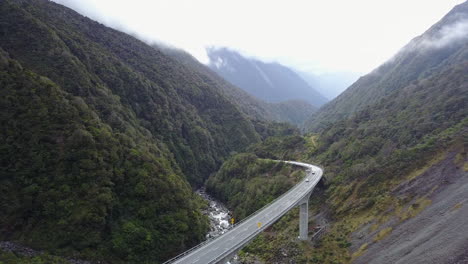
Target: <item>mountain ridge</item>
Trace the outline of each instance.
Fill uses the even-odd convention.
[[[182,64],[175,59],[131,36],[104,26],[58,4],[45,0],[5,0],[0,2],[0,80],[2,87],[0,124],[3,132],[0,138],[0,180],[1,184],[0,239],[11,240],[56,254],[81,256],[86,259],[123,263],[161,262],[202,241],[208,226],[207,218],[200,213],[204,204],[191,189],[201,185],[208,176],[218,168],[226,157],[271,134],[288,133],[294,129],[288,126],[273,124],[261,118],[255,122],[232,101],[223,94],[223,88],[210,77]]]
[[[282,220],[272,227],[272,232],[263,234],[240,254],[244,262],[275,263],[297,262],[302,263],[376,263],[380,264],[426,262],[449,264],[466,260],[466,246],[468,234],[460,231],[466,227],[468,212],[463,206],[468,198],[467,164],[468,90],[468,39],[463,34],[457,42],[447,43],[434,49],[404,49],[392,60],[384,64],[372,73],[363,77],[336,99],[319,109],[315,122],[321,121],[321,124],[309,124],[311,132],[293,141],[284,139],[266,140],[247,149],[248,153],[259,158],[282,159],[284,155],[294,155],[293,159],[319,164],[325,168],[327,180],[326,189],[316,192],[309,211],[311,225],[318,227],[310,233],[318,235],[309,243],[303,244],[292,242],[289,235],[297,229],[297,214]],[[432,35],[459,19],[468,16],[468,1],[456,7],[424,34],[411,43],[427,45],[427,39],[437,43],[446,35]],[[230,194],[228,203],[241,195],[249,200],[259,195],[253,190],[246,190],[239,194]],[[256,167],[254,158],[250,163],[245,162],[241,165],[247,171]],[[229,187],[219,184],[218,189]],[[268,191],[262,196],[269,197]]]
[[[231,83],[239,87],[258,98],[270,102],[279,102],[289,100],[304,100],[317,108],[329,100],[311,87],[295,72],[289,68],[277,63],[266,63],[255,59],[247,58],[236,52],[225,48],[208,48],[207,53],[210,60],[209,67],[214,71]]]
[[[442,28],[448,28],[456,22],[463,21],[468,22],[467,7],[466,2],[455,7],[445,16],[423,34],[413,39],[406,45],[392,58],[368,74],[360,78],[347,89],[339,96],[325,105],[306,122],[304,126],[306,130],[317,131],[323,130],[328,124],[348,117],[355,112],[363,109],[367,106],[377,102],[382,98],[394,90],[403,88],[412,82],[426,77],[444,67],[446,61],[461,61],[465,60],[467,55],[463,48],[467,45],[463,41],[465,37],[441,47],[437,47],[433,46],[423,47],[426,40],[439,37],[443,32]]]
[[[208,76],[221,87],[225,95],[239,106],[241,111],[255,120],[261,119],[279,122],[286,122],[300,127],[303,123],[317,108],[302,100],[288,100],[275,103],[267,102],[255,97],[242,89],[230,83],[217,74],[217,73],[199,62],[191,55],[184,51],[172,48],[158,47],[164,52],[170,56],[171,56],[183,64]]]

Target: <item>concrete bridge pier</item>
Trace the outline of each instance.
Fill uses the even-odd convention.
[[[308,240],[308,203],[310,196],[313,193],[311,192],[305,196],[301,201],[299,201],[298,205],[300,208],[299,231],[299,239],[302,240]]]

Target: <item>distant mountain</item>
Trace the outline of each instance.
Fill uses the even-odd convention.
[[[209,67],[232,84],[239,87],[258,98],[270,102],[280,102],[290,100],[304,100],[317,108],[329,100],[311,87],[294,71],[278,63],[267,63],[254,59],[245,57],[234,51],[224,48],[211,48],[206,50],[210,59]]]
[[[324,106],[307,122],[306,127],[313,130],[319,130],[330,123],[350,116],[355,112],[375,103],[392,92],[400,90],[417,81],[431,76],[445,70],[450,66],[465,60],[467,56],[468,22],[467,2],[455,8],[440,21],[429,29],[422,35],[415,38],[398,52],[394,57],[370,73],[362,77],[339,96]]]
[[[296,71],[310,86],[315,88],[319,92],[331,100],[335,98],[358,79],[359,75],[355,73],[347,72],[333,72],[321,74],[315,74],[308,72],[300,71]]]
[[[281,122],[285,122],[299,126],[302,126],[303,122],[309,118],[318,108],[303,100],[290,100],[273,103],[266,102],[252,95],[240,88],[228,82],[209,68],[199,62],[193,56],[182,50],[165,47],[156,47],[165,53],[178,61],[182,64],[208,77],[210,82],[214,85],[221,88],[223,92],[229,99],[237,104],[241,111],[252,118],[254,120],[259,120],[260,119]]]
[[[233,183],[245,181],[244,174],[236,174],[241,166],[245,172],[259,167],[256,157],[278,159],[294,157],[319,164],[325,168],[326,190],[315,190],[310,201],[310,224],[320,228],[309,245],[291,242],[291,233],[297,230],[297,218],[282,220],[273,228],[276,232],[265,232],[245,249],[240,261],[247,262],[258,259],[266,263],[354,263],[358,264],[433,263],[447,264],[466,263],[468,234],[464,231],[467,227],[468,211],[466,204],[468,197],[468,159],[467,155],[468,113],[468,0],[456,7],[425,33],[411,42],[392,59],[370,74],[363,77],[336,99],[318,110],[318,114],[309,124],[308,130],[316,133],[306,134],[303,138],[293,137],[267,140],[247,149],[250,153],[231,158],[226,164],[234,165],[220,174],[211,176],[208,181],[210,189],[229,203],[239,203],[245,200],[268,200],[276,190],[264,188],[260,193],[243,189],[235,193],[221,179],[223,173],[234,176],[226,181]],[[263,175],[248,180],[259,183],[265,180]]]

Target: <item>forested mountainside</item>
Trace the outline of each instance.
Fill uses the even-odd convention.
[[[0,108],[0,124],[2,132],[0,139],[0,240],[10,240],[58,254],[73,255],[115,263],[126,262],[140,263],[152,261],[157,263],[185,250],[202,240],[208,227],[207,220],[200,212],[201,203],[189,185],[198,186],[233,152],[240,151],[270,135],[289,133],[295,129],[283,124],[271,124],[260,118],[254,122],[233,102],[224,95],[223,88],[209,77],[154,48],[128,35],[106,27],[62,6],[46,0],[1,0],[0,5]],[[258,118],[263,114],[249,113]]]
[[[329,100],[311,87],[296,73],[290,69],[278,63],[267,63],[253,59],[244,57],[238,53],[225,48],[209,48],[207,52],[210,59],[210,68],[231,83],[260,99],[270,102],[280,102],[290,100],[303,100],[318,108]]]
[[[257,209],[290,187],[302,175],[299,171],[261,158],[302,160],[321,165],[328,180],[326,190],[318,190],[312,201],[310,225],[326,226],[320,238],[308,244],[293,240],[297,231],[297,212],[292,212],[241,252],[242,259],[257,259],[267,263],[350,263],[391,262],[394,255],[378,259],[378,247],[385,247],[389,254],[403,254],[407,263],[422,259],[444,263],[464,257],[468,235],[464,230],[468,212],[465,205],[468,191],[467,172],[468,58],[466,34],[448,34],[466,20],[468,2],[458,6],[426,33],[412,42],[394,58],[369,75],[362,78],[344,94],[322,109],[309,124],[311,130],[322,133],[300,136],[292,126],[265,121],[273,115],[265,105],[257,106],[258,100],[230,85],[200,65],[156,47],[152,47],[130,36],[111,29],[47,0],[1,0],[0,8],[0,162],[0,240],[8,240],[55,254],[112,263],[159,263],[201,241],[208,228],[207,220],[199,211],[205,205],[191,190],[208,179],[208,189],[234,209],[240,218]],[[409,229],[403,240],[398,235],[413,220],[423,226],[438,225],[435,231],[452,227],[450,239],[436,239],[451,251],[440,253],[423,241],[417,228]],[[428,210],[444,217],[437,224],[420,215]],[[395,244],[411,243],[411,252],[401,252]],[[431,255],[416,255],[429,249]],[[447,192],[458,195],[447,200]],[[448,252],[452,259],[442,258]],[[0,262],[4,254],[0,249]]]
[[[464,62],[428,79],[424,79],[384,99],[380,103],[358,112],[351,118],[334,124],[319,135],[309,135],[295,144],[284,144],[285,149],[279,151],[266,141],[249,150],[251,154],[263,158],[281,159],[284,153],[296,153],[297,159],[319,164],[324,168],[328,182],[326,189],[314,191],[311,199],[310,226],[323,227],[325,231],[305,245],[291,240],[292,235],[297,233],[298,221],[297,212],[292,211],[269,232],[263,234],[240,254],[247,261],[259,260],[263,263],[295,261],[301,263],[395,263],[401,259],[407,263],[433,261],[444,264],[458,263],[453,261],[466,258],[466,245],[468,233],[460,231],[466,228],[468,189],[467,176],[468,172],[467,145],[468,109],[466,108],[468,84],[468,62]],[[246,171],[257,166],[253,161],[242,166]],[[435,100],[430,95],[437,92],[441,95]],[[248,200],[255,196],[244,190]],[[313,235],[318,229],[311,228],[309,235]],[[232,199],[239,194],[233,193],[228,199]],[[226,187],[221,184],[216,187],[221,190]],[[267,197],[271,194],[266,190],[263,195]]]
[[[201,240],[208,226],[206,219],[198,212],[202,204],[197,199],[166,146],[159,140],[153,138],[150,132],[141,126],[132,124],[136,119],[121,122],[118,129],[101,119],[97,111],[80,96],[74,96],[52,81],[27,69],[0,49],[0,103],[3,110],[0,115],[0,122],[2,131],[0,157],[0,204],[2,209],[0,213],[0,239],[17,241],[38,249],[46,249],[59,254],[68,254],[81,250],[88,258],[109,259],[131,261],[141,261],[154,257],[163,259]],[[122,105],[113,105],[115,111],[122,111]]]
[[[270,103],[257,98],[247,92],[225,80],[209,68],[197,61],[194,57],[182,50],[164,47],[160,47],[162,51],[182,63],[204,75],[206,80],[215,84],[222,89],[227,98],[236,103],[245,114],[252,117],[254,123],[260,120],[269,120],[279,122],[286,122],[298,126],[302,126],[305,121],[317,110],[317,108],[302,100],[288,100],[276,103]]]
[[[190,181],[200,183],[207,174],[217,167],[221,159],[231,151],[242,148],[259,139],[253,126],[234,104],[227,100],[216,87],[205,81],[195,72],[130,36],[108,28],[78,15],[74,12],[47,1],[3,1],[2,32],[1,47],[20,63],[36,72],[49,78],[74,95],[83,97],[88,104],[103,104],[95,109],[117,127],[124,117],[111,109],[105,103],[103,97],[125,107],[138,119],[140,124],[166,143]]]
[[[443,71],[452,64],[463,62],[467,58],[466,50],[468,35],[466,31],[468,20],[468,5],[465,1],[452,10],[442,19],[423,34],[417,37],[404,47],[391,59],[369,74],[362,77],[339,96],[324,106],[306,122],[305,129],[310,131],[321,131],[329,124],[348,117],[354,113],[376,103],[393,92],[398,91],[413,83]]]
[[[207,181],[207,191],[220,199],[230,208],[232,208],[232,215],[238,222],[274,200],[291,188],[300,180],[305,176],[304,170],[284,163],[280,163],[270,160],[263,160],[253,153],[242,153],[234,156],[224,163],[220,170]]]
[[[455,263],[466,258],[467,233],[460,231],[466,228],[468,189],[467,175],[468,171],[467,147],[468,107],[468,48],[466,38],[464,44],[456,43],[443,46],[451,51],[456,46],[456,53],[439,51],[443,65],[401,88],[390,91],[378,100],[340,120],[323,127],[320,134],[307,134],[303,139],[281,138],[272,138],[249,148],[243,156],[230,158],[225,164],[236,164],[241,157],[243,171],[250,171],[258,167],[258,160],[253,157],[277,159],[292,158],[318,164],[324,168],[327,180],[326,189],[319,189],[312,194],[310,226],[324,228],[322,232],[310,242],[303,243],[291,240],[292,234],[297,234],[298,224],[297,212],[292,211],[268,232],[264,233],[240,253],[242,259],[247,262],[258,261],[262,263],[379,263],[416,262]],[[467,10],[467,2],[454,8],[442,21],[454,22],[453,17],[464,17]],[[401,64],[402,69],[392,68],[387,70],[408,75],[407,64]],[[220,198],[224,198],[223,191],[228,187],[221,183],[216,185],[214,192],[220,192]],[[243,190],[246,200],[254,199],[259,194]],[[220,182],[223,172],[211,176],[208,181]],[[419,58],[435,52],[430,49],[418,51]],[[226,201],[234,203],[238,193],[230,193]],[[262,195],[268,198],[274,190],[264,189]],[[234,177],[231,182],[236,182],[243,177],[233,172]],[[263,180],[261,175],[248,180],[253,182]],[[357,104],[363,104],[368,98],[363,96]],[[318,229],[311,228],[309,235],[313,235]],[[443,28],[443,24],[438,23],[433,28]],[[390,86],[382,82],[379,89]],[[424,35],[419,38],[428,38]]]

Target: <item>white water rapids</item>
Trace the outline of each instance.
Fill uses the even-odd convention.
[[[206,192],[204,188],[199,189],[195,192],[210,204],[207,209],[202,212],[205,215],[209,217],[210,225],[210,231],[206,235],[206,239],[213,239],[223,234],[229,230],[232,226],[230,222],[231,220],[231,214],[229,210],[223,204],[212,197],[208,194]],[[233,259],[228,262],[228,264],[240,264],[237,254]]]

